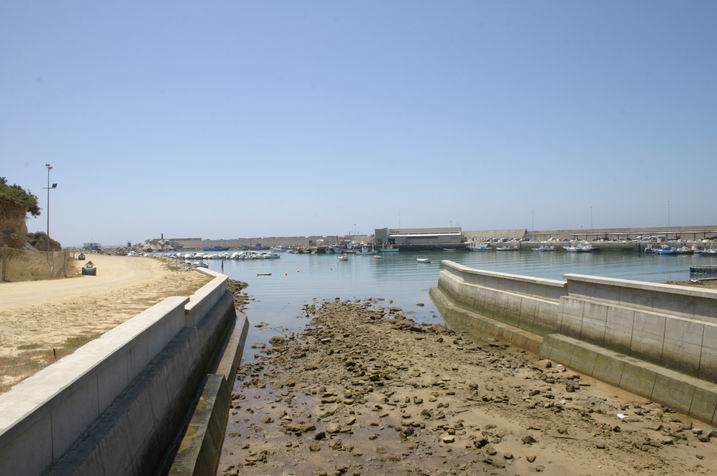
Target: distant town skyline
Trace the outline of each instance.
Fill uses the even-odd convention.
[[[19,1],[2,2],[0,12],[0,175],[38,195],[43,215],[27,221],[30,231],[45,231],[46,163],[53,163],[51,235],[68,246],[91,241],[114,245],[158,236],[217,238],[368,233],[379,227],[461,226],[465,230],[528,228],[549,229],[597,227],[708,225],[717,223],[714,194],[717,177],[717,54],[717,2],[644,1],[629,2],[505,1],[288,2],[131,2],[115,5],[85,1],[38,4]]]

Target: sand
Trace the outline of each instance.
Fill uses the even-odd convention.
[[[97,276],[84,276],[66,279],[7,283],[0,283],[0,392],[6,391],[18,382],[98,336],[169,296],[189,295],[210,280],[210,276],[194,271],[182,271],[170,268],[167,263],[154,258],[87,255],[97,267]]]
[[[255,361],[243,364],[239,370],[218,474],[225,476],[322,474],[507,475],[542,473],[548,475],[654,475],[713,474],[717,464],[717,433],[713,427],[549,361],[494,340],[473,341],[440,325],[420,325],[374,302],[331,302],[307,306],[304,314],[312,320],[303,333],[272,339],[269,349],[258,343],[254,347],[262,353]]]

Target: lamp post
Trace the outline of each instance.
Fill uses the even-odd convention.
[[[47,169],[47,187],[43,187],[47,190],[47,198],[46,221],[46,233],[47,251],[50,252],[50,232],[49,234],[50,226],[50,190],[57,188],[57,183],[50,184],[50,172],[53,167],[51,164],[47,163],[45,165]]]

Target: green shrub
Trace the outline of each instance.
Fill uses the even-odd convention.
[[[14,184],[8,186],[6,177],[0,177],[0,197],[4,197],[21,204],[27,207],[28,213],[36,217],[40,215],[40,209],[38,205],[38,198],[28,190],[23,189],[21,186]]]

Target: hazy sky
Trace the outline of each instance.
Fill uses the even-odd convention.
[[[159,236],[224,237],[368,232],[375,226],[461,226],[467,229],[530,227],[532,212],[536,228],[589,226],[592,205],[594,226],[667,225],[667,201],[671,201],[671,224],[716,224],[717,218],[717,7],[716,1],[370,1],[145,1],[127,2],[7,0],[0,2],[0,174],[41,194],[46,179],[44,162],[54,164],[51,233],[67,245],[92,240],[110,244]],[[44,229],[44,217],[29,222],[30,229]]]

